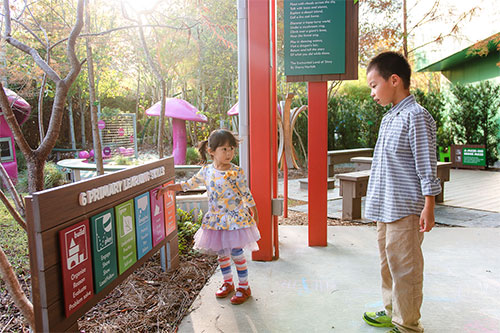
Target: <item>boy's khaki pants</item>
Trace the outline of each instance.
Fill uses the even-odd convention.
[[[420,323],[420,312],[423,296],[422,292],[423,282],[423,257],[421,249],[423,238],[423,233],[419,231],[419,215],[410,215],[390,223],[377,222],[378,241],[381,263],[382,293],[383,301],[387,315],[392,316],[392,322],[403,332],[423,332],[423,328]]]

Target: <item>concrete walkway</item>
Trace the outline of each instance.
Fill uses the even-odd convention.
[[[382,306],[380,288],[379,262],[375,227],[328,227],[328,247],[308,247],[308,231],[306,226],[279,226],[280,259],[272,262],[259,262],[248,260],[249,276],[253,297],[244,304],[237,306],[231,305],[228,299],[216,299],[214,294],[223,279],[218,268],[191,307],[191,313],[185,317],[179,328],[178,332],[338,332],[342,333],[373,332],[386,332],[387,329],[370,327],[361,320],[363,312],[380,310]],[[468,228],[437,227],[425,236],[423,247],[425,259],[424,302],[422,309],[422,321],[427,333],[467,333],[477,332],[500,333],[500,206],[496,202],[500,197],[495,186],[500,185],[500,173],[488,172],[475,174],[468,170],[452,170],[451,179],[445,186],[445,203],[436,207],[436,220],[440,223]],[[341,203],[337,188],[328,192],[328,216],[340,217]],[[289,185],[289,198],[307,201],[307,191],[299,189],[298,181],[291,181]],[[307,204],[290,208],[301,211],[307,211]],[[466,200],[465,196],[486,198],[483,200]]]
[[[374,328],[364,324],[361,318],[364,311],[376,311],[382,307],[380,292],[379,263],[375,227],[328,227],[328,247],[307,247],[307,226],[280,226],[280,259],[272,262],[262,262],[248,261],[253,297],[244,304],[237,306],[231,305],[228,299],[216,299],[214,294],[223,279],[218,269],[193,304],[189,315],[185,317],[179,328],[179,332],[343,332],[347,333],[368,332],[384,332],[388,329]],[[422,309],[422,322],[427,333],[489,332],[500,332],[500,261],[498,257],[500,250],[500,229],[474,228],[436,228],[426,236],[423,246],[425,258],[424,303]]]

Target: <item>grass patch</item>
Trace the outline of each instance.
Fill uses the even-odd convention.
[[[9,261],[13,267],[17,275],[30,275],[30,270],[28,240],[27,234],[16,222],[9,213],[3,203],[0,203],[0,226],[1,230],[0,237],[0,245],[5,253]]]

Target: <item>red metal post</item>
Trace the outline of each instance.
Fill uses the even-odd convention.
[[[276,0],[270,0],[270,25],[271,53],[271,66],[272,64],[271,73],[271,98],[272,102],[271,106],[272,114],[272,125],[271,123],[272,131],[272,167],[273,189],[273,198],[278,198],[278,157],[277,153],[278,149],[277,108],[277,86],[276,53]],[[273,236],[274,258],[275,259],[279,258],[279,245],[278,222],[278,216],[273,216]]]
[[[327,109],[327,82],[323,81],[321,82],[308,82],[308,187],[308,220],[309,246],[327,246],[327,146],[328,142]]]
[[[284,209],[283,216],[284,218],[288,218],[288,168],[286,160],[286,156],[282,159],[283,167],[283,182],[284,186],[283,190],[284,196]]]
[[[249,141],[250,147],[249,151],[250,165],[250,186],[259,211],[259,229],[262,237],[259,243],[260,250],[252,253],[252,260],[272,261],[273,257],[273,222],[271,202],[273,186],[272,181],[272,117],[271,106],[272,102],[271,93],[270,25],[270,15],[269,0],[248,0],[248,59],[249,120]]]

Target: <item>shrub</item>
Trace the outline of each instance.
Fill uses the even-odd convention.
[[[487,81],[483,81],[478,84],[471,84],[465,85],[457,84],[452,86],[451,90],[455,98],[453,102],[454,106],[450,112],[451,128],[456,144],[481,144],[485,146],[486,150],[486,165],[492,165],[498,160],[497,153],[499,125],[496,118],[498,110],[500,106],[500,86],[491,83]]]
[[[200,155],[197,149],[193,147],[188,147],[186,153],[186,164],[189,165],[194,165],[199,163],[200,161]]]
[[[131,165],[132,163],[131,159],[129,157],[121,155],[115,155],[114,157],[113,155],[112,161],[117,165]]]
[[[187,212],[179,208],[177,210],[177,225],[178,229],[179,249],[179,255],[187,255],[192,253],[193,239],[194,235],[201,226],[201,224],[203,217],[203,213],[201,209],[196,217],[193,209]]]
[[[416,89],[413,93],[415,97],[417,102],[428,111],[436,122],[436,135],[437,137],[436,142],[438,146],[443,147],[449,147],[453,143],[451,139],[451,134],[449,130],[444,126],[444,108],[445,102],[443,94],[439,92],[435,92],[431,91],[427,93],[420,89]]]
[[[53,162],[50,161],[45,164],[44,169],[44,189],[48,189],[59,186],[63,185],[69,182],[66,176],[66,173],[59,169],[57,165]],[[16,187],[19,192],[28,192],[28,170],[26,169],[19,173],[18,180]]]

